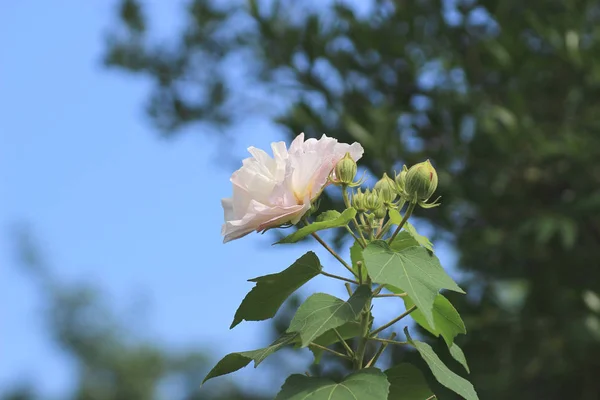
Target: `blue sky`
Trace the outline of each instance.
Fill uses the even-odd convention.
[[[162,140],[146,120],[141,108],[150,85],[146,81],[102,68],[100,60],[103,32],[109,26],[113,2],[72,0],[50,1],[25,0],[0,3],[0,156],[0,336],[0,390],[19,378],[35,381],[44,392],[61,394],[72,385],[74,368],[44,333],[41,298],[28,278],[16,268],[8,231],[13,222],[29,222],[58,278],[67,282],[93,282],[103,289],[116,309],[126,311],[138,299],[145,299],[148,311],[140,322],[147,337],[175,348],[200,347],[209,348],[216,359],[230,351],[245,350],[266,344],[260,323],[243,323],[230,332],[228,328],[236,307],[252,285],[246,279],[284,269],[310,248],[317,252],[331,272],[343,273],[326,254],[311,243],[288,247],[271,247],[272,237],[255,234],[223,246],[220,231],[222,220],[220,198],[230,196],[229,174],[238,166],[248,146],[268,148],[270,142],[282,138],[275,127],[259,117],[232,128],[233,141],[226,146],[207,135],[192,130],[174,140]],[[161,15],[158,32],[167,32],[178,24],[176,2],[152,2],[151,15]],[[343,295],[343,288],[321,277],[304,288],[306,294],[319,289]],[[249,368],[235,375],[238,381],[247,384],[260,377],[262,371]],[[403,310],[400,304],[386,306],[376,316],[380,322]],[[442,261],[448,261],[448,252],[441,252]]]

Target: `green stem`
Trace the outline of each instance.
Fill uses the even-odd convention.
[[[405,293],[395,294],[397,293],[393,293],[391,294],[381,294],[375,295],[372,297],[378,298],[395,297],[404,297],[408,295]]]
[[[351,235],[359,244],[363,249],[364,247],[362,246],[364,246],[361,241],[354,233],[351,228],[347,225],[346,224],[346,229]]]
[[[410,217],[417,203],[413,202],[411,203],[410,203],[404,216],[400,223],[397,227],[394,233],[388,241],[388,244],[391,244],[402,228],[406,222]]]
[[[352,289],[349,283],[345,283],[345,286],[347,290],[349,296],[352,296],[353,292],[352,293]]]
[[[328,245],[323,241],[317,233],[312,233],[312,235],[328,252],[332,255],[350,272],[356,277],[357,277],[357,275],[347,263]]]
[[[369,323],[370,317],[371,299],[369,299],[366,304],[361,315],[361,335],[357,349],[355,353],[354,362],[354,369],[359,370],[363,368],[363,362],[369,337]]]
[[[388,220],[383,227],[378,233],[375,238],[376,239],[381,239],[389,229],[392,225],[391,219],[390,221],[388,218]]]
[[[398,317],[385,324],[382,326],[371,332],[370,336],[374,336],[380,332],[386,329],[402,319],[407,316],[417,308],[417,307],[418,306],[414,305],[412,307],[408,309],[402,314]]]
[[[337,356],[345,359],[349,359],[349,357],[343,354],[328,348],[324,346],[319,345],[313,342],[312,341],[309,345],[309,347],[312,346],[321,350],[326,351]]]
[[[385,285],[381,284],[379,285],[374,289],[372,293],[373,293],[373,296],[375,296],[379,294],[384,287],[384,286]]]
[[[350,279],[340,276],[333,274],[328,273],[324,271],[320,271],[320,274],[336,279],[351,283],[359,285],[359,282],[354,280]]]
[[[398,341],[386,339],[372,337],[368,339],[372,341],[376,341],[389,344],[400,345],[407,345],[410,343],[406,341]]]
[[[334,332],[344,347],[349,357],[352,358],[354,357],[354,353],[352,349],[350,347],[345,340],[337,330],[337,329],[333,328]]]
[[[362,248],[365,248],[367,243],[362,231],[361,227],[356,218],[357,217],[353,217],[353,222],[355,226],[355,228],[358,232],[360,236],[361,240],[360,240],[355,236],[353,235],[357,241],[358,241]],[[343,197],[346,208],[351,208],[350,200],[348,194],[347,190],[347,186],[342,186],[342,189]]]
[[[383,353],[388,345],[391,343],[387,342],[382,342],[381,346],[380,347],[376,353],[366,365],[365,368],[368,368],[375,364]],[[388,340],[392,341],[396,335],[395,331],[390,336]]]

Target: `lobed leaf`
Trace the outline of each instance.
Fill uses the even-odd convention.
[[[380,284],[389,285],[405,291],[411,298],[424,315],[426,320],[431,326],[435,327],[432,310],[435,299],[441,289],[447,289],[461,293],[465,293],[447,274],[441,266],[437,257],[421,247],[412,246],[399,251],[391,249],[386,242],[379,240],[371,243],[364,249],[363,254],[368,272],[373,282]]]

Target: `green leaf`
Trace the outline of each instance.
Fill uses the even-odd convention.
[[[438,294],[434,302],[432,310],[435,328],[430,325],[419,308],[418,308],[409,315],[422,327],[437,337],[441,334],[450,349],[457,334],[466,334],[466,328],[459,314],[450,302],[442,295]],[[403,297],[404,302],[407,309],[415,305],[410,297]]]
[[[401,231],[394,239],[390,246],[393,250],[399,252],[407,248],[412,247],[419,247],[419,243],[406,231]]]
[[[427,249],[432,252],[433,252],[433,245],[430,240],[426,237],[422,235],[419,234],[414,227],[414,226],[407,221],[404,226],[404,228],[419,244]]]
[[[356,210],[353,208],[349,208],[335,218],[331,219],[327,219],[319,222],[315,222],[300,229],[288,236],[275,243],[277,244],[294,243],[315,232],[326,229],[342,227],[348,224],[356,215]],[[333,214],[329,214],[330,217]]]
[[[409,247],[399,252],[390,248],[386,242],[379,240],[371,243],[364,249],[363,254],[368,272],[373,282],[386,285],[390,285],[405,291],[411,298],[421,311],[430,325],[435,327],[432,310],[435,299],[440,289],[447,289],[461,293],[465,293],[447,274],[441,266],[437,257],[421,247]]]
[[[398,225],[401,223],[402,217],[399,211],[394,209],[389,209],[388,214],[390,219],[393,224]]]
[[[451,371],[439,358],[428,344],[414,340],[410,337],[407,327],[404,331],[409,342],[415,347],[429,367],[436,379],[444,386],[462,396],[467,400],[478,400],[477,394],[472,384],[463,378]]]
[[[270,345],[268,347],[251,351],[232,353],[228,354],[215,365],[202,382],[203,383],[212,378],[230,373],[238,370],[244,367],[254,360],[255,368],[265,359],[270,355],[285,346],[292,343],[296,340],[298,335],[295,333],[286,333],[276,340]]]
[[[424,247],[433,253],[433,245],[428,238],[418,233],[412,224],[407,221],[403,226],[404,232],[408,233],[419,245]],[[402,218],[400,214],[397,210],[389,210],[389,216],[392,223],[397,225],[401,223]]]
[[[322,222],[336,219],[337,218],[341,215],[339,211],[333,210],[329,210],[319,214],[316,218],[316,222]]]
[[[388,400],[426,400],[434,395],[427,383],[425,378],[420,370],[414,366],[408,363],[401,363],[385,371],[388,381],[390,384]]]
[[[328,330],[341,326],[348,322],[355,321],[371,295],[371,291],[368,286],[364,285],[357,288],[353,295],[349,298],[347,302],[333,296],[322,293],[313,294],[300,306],[291,322],[287,332],[298,332],[300,335],[302,348],[306,346]]]
[[[249,280],[252,282],[256,282],[256,286],[248,293],[237,310],[232,323],[230,329],[234,327],[243,320],[250,321],[258,321],[267,319],[273,317],[286,299],[295,291],[311,279],[319,274],[322,269],[320,262],[315,253],[309,251],[297,260],[289,267],[280,273],[272,274],[256,278]]]
[[[467,362],[464,353],[460,347],[454,343],[453,343],[449,350],[452,357],[462,365],[469,374],[470,370]]]
[[[363,250],[360,244],[356,240],[353,245],[350,249],[350,253],[352,264],[352,268],[355,273],[363,278],[364,281],[367,276],[367,272],[363,256]],[[359,272],[358,262],[361,262],[362,266],[360,268],[360,275]]]
[[[341,382],[337,383],[327,378],[309,377],[298,374],[291,375],[285,382],[282,387],[275,400],[388,400],[389,383],[384,373],[375,368],[366,368],[353,373],[344,378]]]

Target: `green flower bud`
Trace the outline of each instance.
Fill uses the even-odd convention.
[[[374,216],[378,219],[384,219],[387,214],[387,207],[383,206],[373,212]]]
[[[405,189],[406,176],[408,172],[408,169],[406,165],[403,165],[402,171],[397,175],[396,174],[395,180],[397,187],[398,192],[402,193],[406,190]]]
[[[346,153],[346,155],[339,161],[335,167],[336,183],[347,185],[352,184],[354,179],[357,172],[357,165],[350,155],[350,153]]]
[[[374,211],[382,207],[383,205],[383,201],[376,190],[371,191],[367,189],[364,196],[365,201],[364,202],[366,208],[370,211]]]
[[[385,172],[382,178],[374,185],[374,189],[378,191],[382,200],[385,204],[390,204],[396,199],[397,195],[397,191],[395,183]]]
[[[405,191],[411,201],[426,201],[432,196],[436,189],[438,184],[438,177],[436,171],[428,159],[427,161],[417,164],[411,167],[406,174],[405,187]]]
[[[358,188],[356,193],[352,196],[352,205],[356,210],[360,212],[362,211],[366,211],[365,200],[365,196],[362,192],[360,188]]]

